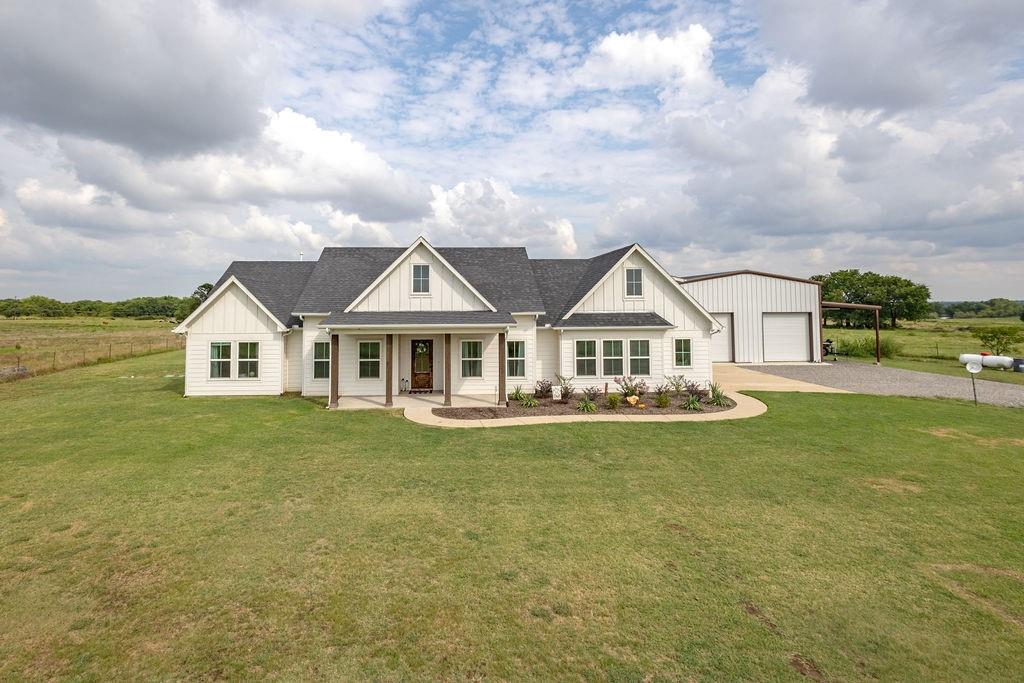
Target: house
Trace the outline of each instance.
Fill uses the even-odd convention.
[[[555,381],[556,375],[573,376],[577,387],[612,385],[616,375],[643,376],[652,387],[674,374],[705,384],[712,380],[711,344],[722,325],[639,245],[633,244],[587,259],[531,259],[524,248],[435,248],[421,237],[407,248],[326,247],[316,262],[232,262],[205,302],[174,330],[186,336],[185,396],[301,393],[307,396],[329,396],[329,406],[336,407],[340,396],[376,396],[389,406],[397,393],[436,392],[450,405],[452,395],[490,395],[500,404],[516,384],[530,391],[538,380]]]
[[[812,280],[752,270],[738,270],[676,278],[682,287],[711,312],[722,327],[722,332],[712,337],[712,361],[745,363],[821,361],[822,292],[821,283]]]

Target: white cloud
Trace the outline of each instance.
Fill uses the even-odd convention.
[[[695,24],[662,38],[653,31],[636,31],[623,34],[613,33],[604,37],[594,48],[575,76],[575,80],[583,87],[620,89],[646,85],[676,82],[689,88],[707,88],[715,80],[710,68],[712,36],[702,25]]]

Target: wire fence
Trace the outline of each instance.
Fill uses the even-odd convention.
[[[106,339],[84,338],[80,340],[62,339],[61,347],[45,349],[17,349],[0,353],[0,381],[6,381],[88,365],[176,350],[184,348],[184,339],[170,336]]]

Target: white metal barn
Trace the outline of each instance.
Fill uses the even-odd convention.
[[[821,284],[812,280],[749,270],[742,270],[677,278],[681,285],[723,325],[722,331],[712,336],[712,361],[743,363],[821,361]]]

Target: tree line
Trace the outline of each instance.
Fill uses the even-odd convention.
[[[958,318],[1019,318],[1024,321],[1024,302],[1001,298],[995,298],[983,301],[932,302],[931,306],[938,317]]]
[[[39,295],[34,295],[19,299],[0,299],[0,316],[12,318],[23,317],[69,317],[80,316],[113,317],[152,319],[184,319],[204,301],[212,289],[212,285],[207,282],[197,287],[191,296],[183,297],[170,296],[138,297],[116,302],[108,302],[100,300],[81,300],[65,302]]]
[[[929,301],[931,294],[927,286],[899,276],[878,274],[870,271],[862,272],[857,269],[846,269],[810,277],[822,283],[822,300],[827,301],[881,306],[880,316],[883,323],[892,328],[897,327],[899,320],[919,320],[935,315]],[[846,327],[874,327],[874,313],[870,311],[847,310],[823,310],[827,322]]]

